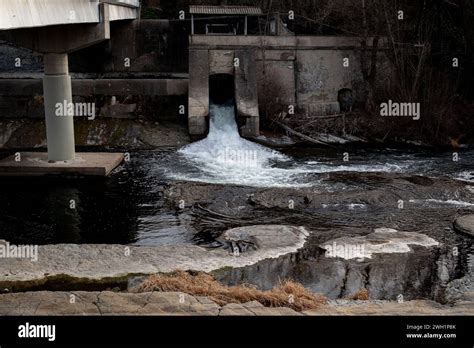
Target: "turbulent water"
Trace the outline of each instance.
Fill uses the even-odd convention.
[[[308,160],[306,155],[302,161],[296,152],[295,157],[278,152],[240,137],[235,118],[234,105],[222,105],[210,104],[210,124],[207,138],[183,147],[178,152],[178,157],[170,161],[170,166],[163,171],[166,178],[177,180],[210,183],[242,185],[256,187],[303,187],[318,186],[322,187],[320,174],[343,171],[354,172],[393,172],[417,174],[444,175],[453,169],[453,165],[460,164],[460,170],[451,174],[452,178],[469,182],[474,182],[472,170],[466,170],[461,163],[454,163],[447,153],[443,158],[421,158],[417,154],[390,152],[389,157],[384,153],[351,153],[350,157],[341,151],[339,159]]]
[[[244,139],[240,137],[235,118],[234,105],[222,105],[210,104],[210,118],[209,133],[207,138],[184,147],[178,151],[192,167],[181,173],[174,171],[170,176],[174,179],[220,183],[242,184],[252,186],[267,186],[291,184],[295,170],[279,168],[289,161],[288,157],[278,152]]]
[[[399,171],[403,169],[403,165],[386,163],[382,164],[375,163],[368,165],[345,165],[329,166],[317,161],[310,161],[301,163],[284,154],[247,140],[240,137],[235,118],[234,105],[221,105],[211,104],[209,134],[205,139],[183,147],[177,152],[183,157],[179,158],[185,163],[181,169],[175,167],[167,172],[167,176],[172,179],[181,180],[213,183],[232,184],[260,187],[293,187],[310,186],[314,184],[316,178],[310,175],[338,171]]]
[[[140,150],[132,153],[131,160],[120,167],[107,180],[61,180],[57,178],[44,178],[31,180],[4,178],[0,181],[0,238],[21,244],[78,243],[134,243],[152,245],[188,244],[204,227],[196,223],[195,211],[177,210],[166,202],[165,192],[172,193],[171,201],[185,194],[193,196],[185,198],[186,203],[201,199],[204,206],[213,203],[238,209],[246,204],[246,198],[261,190],[269,194],[262,206],[271,205],[278,201],[287,201],[299,192],[302,196],[300,204],[311,204],[305,194],[321,193],[321,198],[313,203],[317,216],[327,218],[325,224],[330,226],[340,224],[379,227],[382,220],[386,226],[408,230],[419,230],[426,226],[448,226],[452,224],[452,216],[460,210],[474,210],[474,151],[470,149],[459,150],[459,161],[453,161],[453,152],[411,147],[402,149],[361,147],[319,148],[292,147],[276,151],[241,138],[238,131],[233,106],[211,105],[210,131],[207,138],[179,149]],[[287,212],[286,217],[280,212],[265,211],[261,214],[270,220],[264,222],[261,216],[251,223],[305,223],[295,211]],[[192,185],[180,191],[179,187],[189,181],[203,183],[198,185],[200,192]],[[410,209],[400,211],[396,203],[400,196]],[[201,197],[207,186],[213,193],[214,197]],[[419,221],[419,214],[427,219],[419,226],[412,226]],[[78,203],[76,210],[69,207],[71,198]],[[298,187],[291,197],[284,196],[294,187]],[[0,151],[0,156],[12,155],[12,151]],[[424,209],[422,215],[410,208]],[[374,196],[378,190],[384,190],[384,194]],[[395,181],[389,176],[393,175],[401,180]],[[349,154],[348,161],[344,161],[345,153]],[[283,195],[278,199],[271,200],[278,194]],[[412,182],[421,182],[414,188]],[[381,176],[372,172],[384,172]],[[231,221],[227,227],[235,227]],[[325,221],[315,220],[318,225]],[[250,215],[257,214],[253,209]]]

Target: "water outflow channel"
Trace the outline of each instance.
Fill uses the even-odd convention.
[[[130,161],[105,180],[83,180],[37,179],[29,181],[9,179],[0,180],[0,238],[18,244],[91,243],[113,243],[157,246],[195,244],[208,248],[220,248],[219,237],[226,229],[243,226],[279,224],[305,227],[310,233],[305,246],[297,253],[264,260],[252,266],[216,272],[217,278],[228,284],[249,282],[267,290],[286,278],[294,279],[309,288],[333,298],[349,296],[361,288],[367,288],[372,299],[394,299],[401,294],[407,299],[424,298],[446,301],[467,286],[473,262],[472,239],[453,230],[453,219],[460,214],[474,213],[474,152],[470,150],[459,151],[459,161],[453,161],[452,152],[436,152],[412,148],[396,149],[378,149],[347,147],[339,149],[321,149],[297,147],[275,150],[254,143],[239,136],[232,104],[211,105],[210,131],[207,138],[181,148],[133,152]],[[397,231],[414,232],[436,241],[437,246],[408,245],[410,251],[375,254],[362,260],[326,256],[325,245],[341,237],[364,238],[380,228],[389,228]],[[70,209],[70,199],[75,199],[76,209]],[[344,161],[344,152],[349,154],[349,161]],[[372,243],[386,243],[372,238]]]
[[[287,156],[275,151],[240,137],[235,118],[234,103],[220,104],[210,104],[210,123],[208,136],[204,139],[181,148],[178,153],[184,156],[186,163],[192,167],[183,173],[174,171],[169,173],[169,177],[173,179],[243,185],[257,186],[290,185],[290,176],[296,173],[290,169],[283,169],[279,167],[290,160]]]
[[[169,179],[210,183],[242,185],[257,187],[310,187],[315,185],[319,180],[318,174],[340,171],[369,172],[402,172],[417,162],[408,158],[399,158],[403,161],[392,161],[381,162],[375,158],[375,162],[362,163],[353,162],[346,164],[333,165],[316,160],[300,161],[292,157],[240,137],[235,118],[235,111],[232,103],[225,104],[210,104],[210,113],[211,117],[208,136],[202,140],[181,148],[178,152],[181,156],[177,158],[182,165],[181,169],[174,167],[164,173]]]

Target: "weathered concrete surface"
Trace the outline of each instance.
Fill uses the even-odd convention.
[[[470,215],[465,215],[457,218],[454,222],[454,228],[459,231],[463,233],[467,234],[473,237],[474,237],[474,214],[468,214]]]
[[[325,50],[317,52],[310,50],[297,50],[296,81],[296,92],[298,105],[304,108],[307,113],[315,115],[335,114],[339,112],[338,91],[343,88],[346,88],[358,90],[357,85],[361,83],[362,79],[360,72],[360,66],[356,52],[351,51],[333,50]],[[349,66],[344,68],[343,64],[343,58],[349,59]]]
[[[72,92],[73,96],[108,95],[120,96],[139,95],[161,96],[174,95],[183,95],[187,94],[188,86],[188,79],[143,79],[137,78],[135,79],[72,79]],[[41,83],[41,79],[0,79],[0,95],[5,96],[31,96],[43,94],[43,88]]]
[[[128,275],[139,274],[148,274],[160,272],[169,272],[177,270],[191,270],[208,272],[226,267],[241,267],[254,264],[263,259],[274,258],[299,250],[305,243],[308,233],[304,228],[280,225],[253,226],[252,233],[258,241],[260,245],[258,250],[250,250],[237,256],[227,250],[221,249],[207,249],[194,245],[172,246],[144,247],[117,245],[83,245],[67,244],[38,246],[38,262],[33,262],[29,259],[4,258],[0,264],[0,287],[17,287],[19,282],[25,282],[33,284],[40,284],[49,278],[60,277],[80,278],[94,280],[99,282],[106,278],[120,278]],[[252,229],[248,225],[247,232]]]
[[[124,155],[121,153],[77,153],[74,160],[50,163],[48,161],[48,154],[39,152],[21,152],[18,161],[15,154],[0,161],[0,175],[7,176],[39,176],[48,175],[71,174],[75,174],[91,176],[106,176],[124,160]]]
[[[110,72],[118,77],[123,77],[131,72],[143,72],[147,77],[156,76],[176,76],[176,72],[187,73],[188,53],[188,30],[186,30],[186,21],[178,22],[165,19],[154,19],[148,20],[142,18],[138,21],[122,21],[112,22],[110,27],[111,37],[107,44],[107,48],[99,46],[76,52],[70,56],[70,64],[71,72],[89,74],[93,72],[105,73]],[[21,78],[29,72],[41,73],[42,69],[42,57],[38,54],[22,48],[5,45],[0,40],[0,76],[4,77]],[[15,66],[15,60],[8,57],[21,57],[21,69]],[[130,58],[130,64],[126,64],[125,58]],[[100,61],[96,56],[100,56]]]
[[[207,297],[192,296],[177,292],[124,293],[107,291],[101,292],[87,292],[83,291],[67,292],[57,292],[41,291],[33,292],[6,294],[0,295],[0,316],[63,315],[177,315],[238,316],[273,315],[277,316],[300,315],[336,315],[340,316],[355,315],[474,315],[473,297],[463,299],[452,306],[444,305],[431,301],[419,300],[400,303],[393,301],[332,301],[316,310],[299,313],[287,307],[266,307],[255,301],[247,303],[231,303],[223,306],[219,306]]]
[[[44,67],[45,75],[43,78],[43,92],[46,124],[48,160],[56,162],[73,161],[75,157],[75,151],[74,128],[73,115],[63,110],[59,118],[57,106],[63,104],[68,105],[72,103],[72,99],[71,78],[69,74],[68,61],[68,53],[57,54],[52,53],[44,55]]]
[[[292,105],[304,113],[314,115],[336,114],[340,112],[338,93],[343,89],[349,89],[353,91],[354,98],[360,101],[364,99],[363,77],[360,71],[360,55],[361,39],[356,37],[306,36],[216,36],[194,35],[190,37],[191,50],[198,50],[207,49],[213,52],[234,50],[237,58],[240,52],[256,50],[255,59],[252,60],[251,67],[255,72],[250,75],[258,78],[258,90],[260,107],[266,109],[269,113],[288,112],[288,106]],[[384,43],[380,42],[380,48],[378,69],[380,80],[384,81],[390,74],[390,69],[387,65],[383,50]],[[253,94],[257,94],[257,89],[252,86],[251,90]],[[368,46],[372,46],[372,40],[368,39]],[[236,84],[237,80],[238,67],[236,68]],[[256,126],[255,121],[251,126]]]
[[[100,146],[125,147],[128,149],[147,149],[157,147],[169,146],[176,147],[190,143],[188,131],[186,126],[168,122],[153,122],[140,120],[104,118],[97,118],[92,122],[84,118],[75,120],[75,133],[76,145],[81,146]],[[45,127],[44,120],[28,119],[9,119],[5,120],[0,120],[0,148],[8,148],[19,149],[44,148],[46,145]]]
[[[244,125],[240,129],[241,135],[245,137],[259,136],[259,117],[257,83],[256,58],[256,54],[255,50],[236,50],[235,54],[239,61],[239,65],[235,69],[235,99],[237,111],[237,116]]]
[[[206,50],[190,50],[189,65],[189,69],[188,120],[189,132],[193,135],[204,135],[207,131],[207,118],[209,114],[209,52]]]
[[[257,57],[256,66],[258,81],[258,91],[259,105],[265,108],[271,105],[283,105],[283,109],[286,113],[290,105],[296,106],[296,95],[295,54],[288,51],[264,51],[263,57]],[[273,52],[276,56],[273,58]]]
[[[199,48],[208,47],[214,49],[231,49],[237,47],[263,47],[266,49],[285,49],[304,48],[326,49],[343,48],[347,49],[360,47],[360,38],[354,37],[332,36],[222,36],[194,35],[190,37],[190,45]]]
[[[229,74],[234,75],[234,52],[230,50],[209,50],[209,75],[216,74]]]
[[[59,30],[53,25],[40,26],[32,28],[28,27],[7,31],[5,35],[5,40],[9,42],[38,52],[47,53],[64,53],[76,51],[93,45],[105,40],[110,39],[110,15],[112,6],[104,3],[97,3],[98,7],[97,10],[100,20],[99,22],[85,23],[81,23],[80,28],[71,21],[73,23],[66,24]]]
[[[6,30],[18,28],[38,27],[71,24],[76,24],[97,23],[101,20],[99,11],[100,5],[100,1],[86,1],[64,0],[58,1],[54,0],[19,1],[14,0],[3,0],[1,4],[2,8],[0,19],[0,30]],[[138,16],[138,8],[140,5],[138,0],[117,0],[114,5],[110,5],[111,16],[113,20],[134,19]]]

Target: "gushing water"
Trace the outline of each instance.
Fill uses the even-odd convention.
[[[242,184],[244,185],[271,186],[277,181],[283,184],[288,178],[288,171],[276,168],[276,164],[291,160],[287,156],[258,144],[249,141],[240,137],[235,118],[234,105],[224,105],[210,104],[210,117],[209,133],[207,138],[181,148],[178,152],[200,170],[196,176],[184,177],[182,179],[211,182]]]
[[[291,158],[279,152],[247,140],[240,137],[235,118],[234,108],[232,104],[224,105],[210,104],[210,123],[208,136],[204,139],[181,148],[178,152],[183,159],[184,168],[175,168],[167,173],[168,177],[179,180],[213,183],[232,184],[261,187],[280,187],[313,186],[318,179],[314,174],[345,170],[352,171],[396,171],[401,169],[398,165],[387,164],[366,166],[362,165],[347,165],[329,166],[320,162],[302,163],[297,163]]]

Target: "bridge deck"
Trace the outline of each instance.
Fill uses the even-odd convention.
[[[100,2],[109,4],[109,21],[132,19],[138,18],[139,0],[1,0],[0,5],[0,30],[6,30],[23,28],[40,27],[56,25],[91,23],[98,23],[101,21],[99,7]]]

